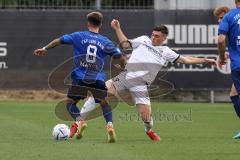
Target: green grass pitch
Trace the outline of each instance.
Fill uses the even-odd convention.
[[[142,123],[137,116],[135,108],[127,106],[123,104],[119,105],[114,111],[115,128],[117,133],[118,141],[114,144],[110,144],[106,143],[106,132],[103,118],[102,117],[89,121],[87,130],[82,140],[78,140],[74,139],[66,141],[58,141],[52,140],[51,134],[53,126],[58,123],[65,123],[69,125],[72,123],[58,120],[54,113],[54,107],[56,103],[50,102],[0,102],[0,159],[5,160],[74,160],[148,160],[239,160],[240,156],[240,140],[233,140],[232,137],[240,128],[240,121],[235,114],[231,104],[173,103],[153,103],[152,107],[155,114],[154,130],[159,133],[162,139],[160,142],[155,143],[149,140],[144,131]]]

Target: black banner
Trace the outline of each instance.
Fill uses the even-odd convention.
[[[63,35],[77,31],[86,30],[86,15],[89,11],[1,11],[0,17],[0,89],[48,89],[48,75],[54,68],[72,56],[72,48],[69,46],[61,46],[51,50],[46,57],[37,57],[33,55],[33,50],[37,48],[45,46],[50,41]],[[161,24],[166,24],[170,31],[169,35],[168,46],[181,54],[186,54],[201,57],[217,58],[216,44],[217,28],[217,23],[211,11],[127,11],[123,11],[103,11],[104,21],[101,31],[102,34],[117,42],[114,32],[110,27],[110,23],[113,18],[119,19],[124,32],[130,38],[134,38],[143,35],[151,35],[152,28],[156,25]],[[230,75],[230,69],[228,65],[222,69],[212,67],[208,65],[193,65],[169,64],[168,74],[163,78],[168,80],[174,84],[176,88],[193,88],[197,89],[208,88],[229,88],[231,84]],[[106,71],[109,71],[109,64],[106,64]]]

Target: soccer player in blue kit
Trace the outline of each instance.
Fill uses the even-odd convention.
[[[228,49],[229,55],[231,62],[231,68],[232,80],[235,87],[238,93],[238,95],[232,96],[231,94],[231,100],[234,105],[237,114],[240,118],[240,100],[239,96],[240,90],[240,0],[235,0],[236,7],[237,8],[232,10],[225,14],[219,26],[218,37],[218,42],[219,60],[219,64],[223,66],[226,62],[226,57],[225,53],[226,49],[226,38],[227,36],[228,44]],[[235,139],[240,139],[240,132],[233,137]]]
[[[99,32],[100,27],[101,28],[103,16],[100,12],[92,12],[87,15],[87,23],[88,31],[76,32],[69,34],[64,35],[61,37],[54,40],[44,47],[36,50],[34,52],[35,55],[42,56],[46,55],[48,50],[62,44],[68,44],[73,46],[74,50],[74,55],[73,59],[74,63],[74,66],[71,73],[72,85],[69,89],[66,101],[67,106],[68,110],[72,117],[76,119],[76,122],[71,126],[70,137],[71,139],[77,132],[79,128],[81,134],[76,137],[81,138],[83,130],[85,129],[87,125],[84,121],[80,121],[81,117],[80,112],[76,104],[77,104],[80,99],[84,99],[88,94],[88,90],[83,91],[85,96],[76,94],[77,89],[73,87],[80,86],[84,86],[105,91],[107,90],[105,84],[105,74],[103,69],[104,67],[105,58],[107,55],[117,57],[117,58],[121,57],[120,51],[108,38],[103,36]],[[88,97],[92,99],[93,103],[101,103],[103,114],[107,124],[108,142],[116,142],[116,137],[112,122],[112,112],[110,106],[106,102],[104,103],[100,102],[105,98],[99,99],[94,99],[94,92],[92,96]]]

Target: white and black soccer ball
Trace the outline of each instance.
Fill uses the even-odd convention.
[[[66,140],[68,139],[70,134],[70,130],[69,127],[65,124],[56,124],[58,125],[54,126],[52,133],[54,139],[57,140]]]

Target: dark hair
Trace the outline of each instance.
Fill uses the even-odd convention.
[[[239,3],[240,1],[240,0],[235,0],[235,3]]]
[[[87,21],[91,24],[97,27],[101,26],[103,18],[103,15],[99,12],[92,12],[88,14],[87,17]]]
[[[225,6],[221,6],[223,7],[219,7],[215,9],[213,13],[215,14],[213,15],[217,17],[221,14],[224,13],[224,14],[228,12],[229,12],[230,8],[229,8]]]
[[[164,34],[168,35],[169,32],[167,27],[165,25],[161,25],[156,27],[155,28],[154,26],[153,31],[158,31]]]

